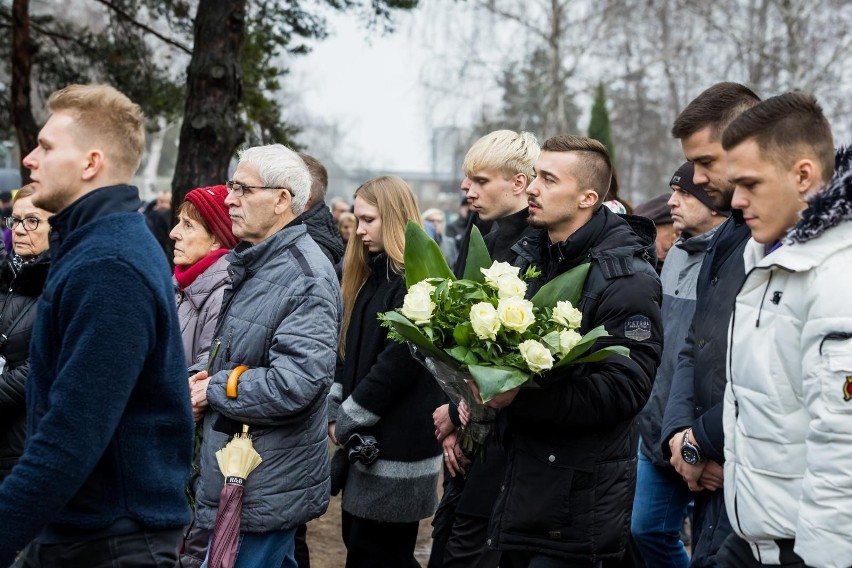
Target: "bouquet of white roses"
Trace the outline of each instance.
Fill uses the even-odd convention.
[[[545,285],[530,299],[526,299],[527,280],[540,275],[533,267],[521,274],[519,268],[504,263],[491,261],[481,236],[475,228],[472,235],[463,279],[454,278],[436,243],[417,224],[409,223],[406,232],[405,264],[408,292],[400,309],[378,316],[390,330],[389,337],[413,345],[424,363],[456,405],[463,398],[470,409],[473,427],[467,429],[463,438],[466,449],[481,451],[495,413],[475,400],[465,381],[473,379],[484,403],[497,395],[527,383],[543,372],[566,365],[598,361],[615,353],[627,355],[628,349],[618,346],[609,346],[587,355],[597,339],[609,335],[601,325],[583,336],[579,332],[583,314],[575,307],[581,295],[590,264],[583,264],[561,275]]]

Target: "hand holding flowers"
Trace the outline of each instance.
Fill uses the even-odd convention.
[[[483,241],[476,228],[472,236],[463,280],[454,278],[435,243],[416,224],[410,223],[406,231],[405,267],[408,291],[401,309],[379,315],[393,340],[410,342],[424,358],[424,362],[455,403],[465,400],[470,408],[473,424],[487,422],[494,414],[488,414],[464,382],[466,378],[472,379],[483,403],[528,383],[541,374],[564,365],[598,361],[612,354],[628,355],[628,349],[617,346],[605,347],[590,353],[597,339],[609,335],[602,326],[581,335],[582,313],[575,306],[581,295],[589,265],[583,264],[546,283],[531,299],[526,299],[527,281],[540,274],[533,266],[521,274],[519,268],[503,262],[491,262]],[[499,403],[510,402],[513,395],[499,398]],[[484,439],[475,439],[474,443],[481,444]]]

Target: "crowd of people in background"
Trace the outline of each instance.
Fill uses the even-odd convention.
[[[421,209],[405,180],[387,175],[366,181],[346,199],[326,200],[327,172],[316,158],[277,144],[242,149],[232,179],[188,191],[172,224],[166,203],[143,205],[130,182],[144,150],[144,117],[136,104],[108,85],[73,85],[52,94],[37,147],[23,160],[33,180],[3,203],[9,245],[0,270],[0,457],[0,567],[217,567],[210,554],[225,480],[216,455],[236,434],[248,432],[262,461],[244,482],[235,567],[309,568],[306,523],[325,514],[332,495],[340,495],[346,568],[412,568],[420,520],[432,517],[431,568],[793,567],[848,568],[852,563],[852,310],[843,299],[852,270],[852,152],[835,148],[830,126],[813,96],[795,91],[763,100],[743,85],[721,82],[700,93],[676,118],[672,130],[685,155],[661,194],[635,207],[619,196],[618,174],[603,143],[566,133],[540,142],[533,133],[496,130],[475,141],[465,156],[458,215],[450,223],[442,209]],[[391,341],[376,315],[401,307],[405,293],[405,232],[412,221],[434,238],[457,277],[464,273],[470,234],[477,226],[492,259],[539,272],[528,284],[528,296],[575,266],[591,264],[579,303],[582,334],[602,325],[609,334],[594,346],[625,345],[630,353],[554,369],[535,378],[537,388],[516,388],[491,398],[499,434],[481,459],[458,444],[467,413],[450,402],[405,345]]]

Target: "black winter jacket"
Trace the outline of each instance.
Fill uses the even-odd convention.
[[[726,362],[728,327],[736,296],[744,281],[743,249],[750,236],[750,231],[737,210],[733,215],[720,226],[709,246],[698,278],[696,311],[685,344],[679,355],[663,420],[660,445],[664,459],[672,457],[668,443],[673,434],[692,426],[693,435],[708,458],[720,464],[724,463],[723,446],[722,408],[726,381]],[[715,554],[731,530],[724,504],[724,491],[704,492],[696,493],[695,516],[693,523],[693,556],[691,567],[715,566]]]
[[[637,234],[625,220],[603,207],[565,242],[549,246],[546,231],[525,239],[512,248],[530,263],[542,269],[542,277],[530,285],[529,294],[554,277],[584,262],[593,263],[578,308],[584,313],[580,332],[585,333],[602,324],[612,336],[600,339],[595,346],[620,345],[630,348],[630,357],[612,356],[598,363],[570,366],[544,375],[539,381],[540,389],[524,388],[502,414],[507,420],[505,436],[509,453],[509,466],[490,524],[488,545],[496,549],[538,552],[584,562],[620,558],[628,541],[635,483],[638,437],[635,418],[647,401],[662,349],[661,285],[653,266],[654,228],[646,219],[630,218],[641,234]]]
[[[50,263],[50,252],[45,252],[16,269],[11,252],[0,268],[0,344],[0,353],[6,360],[5,368],[0,377],[0,482],[9,473],[23,451],[26,430],[25,385],[29,370],[29,344],[36,313],[36,303],[43,290]]]
[[[345,247],[335,222],[327,205],[323,201],[313,205],[310,209],[305,211],[300,217],[301,222],[305,225],[309,236],[314,240],[335,268],[342,259],[345,251]]]

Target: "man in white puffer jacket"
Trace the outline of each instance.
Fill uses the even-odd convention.
[[[830,126],[813,96],[796,91],[768,99],[740,115],[723,133],[723,146],[728,153],[728,174],[735,187],[733,206],[741,209],[753,235],[744,252],[746,280],[738,295],[731,321],[728,355],[728,381],[724,405],[726,505],[734,532],[724,543],[716,558],[720,567],[779,566],[852,567],[852,305],[848,297],[852,275],[852,152],[838,152],[836,163]]]

